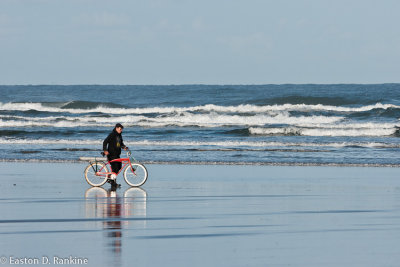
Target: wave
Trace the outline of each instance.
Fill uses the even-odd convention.
[[[400,144],[379,142],[326,142],[322,143],[306,142],[285,142],[251,141],[163,141],[144,140],[140,141],[124,141],[125,144],[134,150],[136,146],[147,146],[156,147],[160,146],[191,147],[227,147],[231,148],[256,147],[262,148],[269,147],[334,147],[338,148],[347,147],[383,148],[400,148]],[[28,144],[33,146],[52,145],[85,146],[97,146],[101,147],[103,140],[81,139],[36,139],[14,138],[0,138],[0,144],[10,145],[8,144],[23,145]]]
[[[0,101],[0,111],[37,111],[41,112],[62,113],[80,114],[81,113],[99,113],[126,114],[126,110],[128,110],[124,106],[112,103],[105,103],[82,101],[71,101],[67,102],[47,102],[39,103],[31,102],[15,103],[17,102],[1,103]]]
[[[262,106],[247,104],[243,104],[235,106],[223,106],[211,104],[189,107],[158,107],[130,108],[111,103],[99,103],[79,101],[71,101],[73,102],[47,103],[32,103],[28,102],[22,103],[0,103],[0,111],[31,111],[33,110],[42,112],[65,113],[77,114],[84,113],[124,114],[144,114],[155,113],[159,114],[189,112],[211,112],[234,113],[264,113],[282,111],[317,111],[340,112],[346,113],[370,111],[376,109],[384,110],[391,109],[400,109],[399,105],[377,103],[375,104],[358,107],[335,106],[319,104],[288,104],[262,105]]]
[[[129,127],[157,128],[172,127],[201,127],[205,128],[226,127],[247,127],[239,129],[226,129],[225,133],[247,136],[250,135],[287,135],[310,136],[391,136],[399,134],[400,123],[379,123],[373,122],[357,123],[353,123],[341,116],[324,116],[320,115],[304,116],[292,116],[288,113],[284,112],[274,115],[255,114],[251,115],[224,114],[214,113],[195,114],[186,112],[176,114],[160,115],[156,117],[147,117],[143,115],[132,115],[108,117],[109,116],[92,116],[88,115],[74,116],[57,116],[35,117],[28,117],[12,115],[0,115],[0,127],[6,128],[9,132],[11,137],[16,128],[22,129],[41,128],[37,130],[43,131],[47,128],[85,128],[90,130],[102,128],[112,128],[117,122]],[[2,135],[8,135],[6,130]]]
[[[241,125],[248,126],[262,126],[268,124],[280,124],[317,123],[321,124],[338,122],[344,117],[334,116],[301,116],[295,117],[284,113],[273,116],[265,115],[252,115],[248,116],[232,115],[227,115],[214,113],[206,114],[195,114],[184,112],[168,116],[149,117],[141,116],[118,116],[110,118],[106,117],[93,117],[89,116],[73,117],[60,116],[44,117],[28,117],[16,116],[2,117],[0,120],[0,127],[111,127],[117,123],[121,123],[129,127],[135,126],[148,127],[161,127],[172,126],[185,127],[189,126],[202,127],[210,127],[233,126]]]
[[[399,131],[398,124],[382,123],[360,123],[358,124],[351,124],[323,125],[319,124],[309,125],[302,125],[286,127],[276,128],[272,127],[270,128],[250,127],[248,132],[252,135],[288,135],[311,136],[333,136],[337,137],[344,136],[348,136],[352,137],[359,136],[391,136],[396,135]]]

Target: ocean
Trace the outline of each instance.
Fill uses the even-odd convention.
[[[400,84],[336,84],[328,85],[306,84],[285,84],[281,85],[137,85],[65,85],[44,85],[0,86],[0,161],[44,161],[69,162],[78,161],[80,157],[100,157],[103,141],[117,122],[124,125],[123,138],[137,160],[146,163],[244,164],[301,165],[400,166],[399,154],[400,150]]]

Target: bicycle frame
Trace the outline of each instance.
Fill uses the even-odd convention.
[[[119,159],[110,160],[112,161],[107,161],[104,166],[110,166],[110,168],[111,172],[105,172],[104,173],[103,168],[98,171],[94,170],[98,176],[104,176],[109,175],[114,173],[113,171],[112,173],[111,163],[116,162],[121,162],[123,166],[120,169],[118,173],[115,174],[117,175],[122,172],[125,168],[125,167],[129,165],[132,169],[131,161],[130,158],[117,158]]]
[[[103,165],[106,166],[108,165],[110,168],[111,172],[104,172],[103,168],[102,168],[99,170],[97,170],[93,169],[96,175],[99,176],[106,176],[114,173],[113,171],[112,173],[111,163],[116,162],[121,162],[123,165],[120,169],[118,173],[115,174],[118,175],[125,169],[125,167],[129,165],[132,169],[132,164],[131,157],[133,161],[133,162],[137,162],[137,161],[132,155],[131,151],[128,150],[127,153],[128,158],[120,158],[105,162],[106,161],[99,161],[105,164]],[[96,158],[95,159],[95,163],[97,163],[98,162]],[[91,160],[90,163],[92,163]],[[135,171],[135,169],[132,170]]]

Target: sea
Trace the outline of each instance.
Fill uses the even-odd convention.
[[[101,157],[102,143],[117,122],[125,127],[122,134],[124,142],[131,150],[135,159],[144,163],[189,164],[299,165],[368,166],[400,166],[400,84],[274,84],[268,85],[30,85],[0,86],[0,161],[13,161],[78,162],[81,157]]]

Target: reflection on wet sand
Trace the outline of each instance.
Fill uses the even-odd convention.
[[[135,221],[125,220],[125,218],[140,217],[146,217],[146,207],[147,195],[146,191],[140,188],[130,188],[125,191],[122,196],[117,190],[113,189],[106,190],[100,187],[92,187],[85,191],[85,213],[87,218],[104,218],[104,221],[96,222],[97,223],[96,227],[101,227],[105,230],[105,234],[108,240],[107,242],[107,246],[113,254],[112,261],[114,265],[119,266],[120,264],[122,248],[122,238],[123,228],[127,229],[130,225],[134,228],[142,228],[146,226],[146,220]]]

